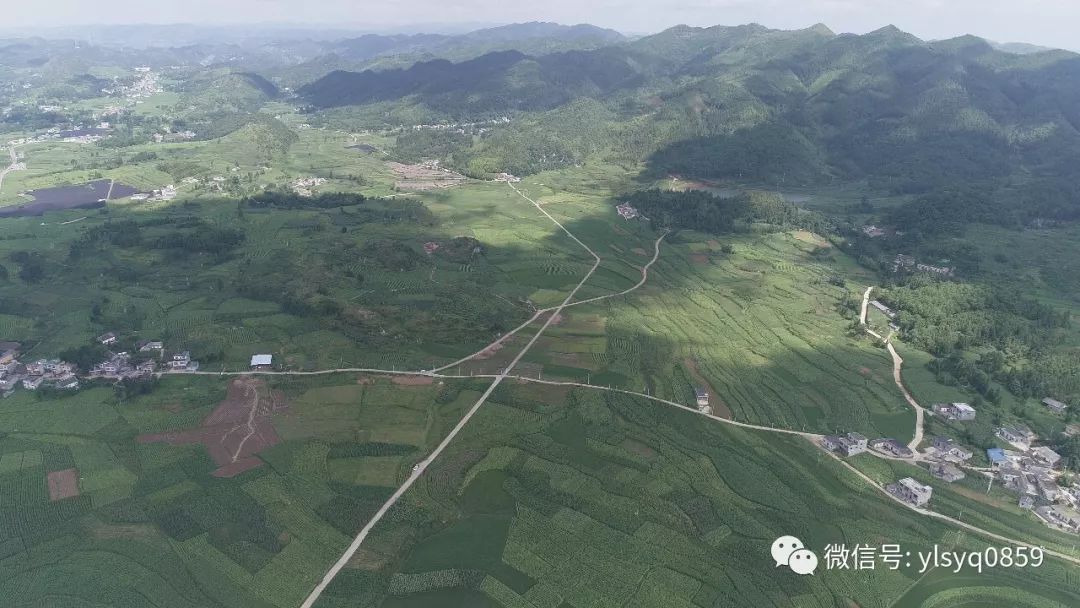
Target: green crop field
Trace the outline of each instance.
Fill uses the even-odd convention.
[[[284,380],[273,387],[286,395],[287,407],[275,416],[283,441],[260,454],[266,465],[227,480],[210,476],[215,466],[201,446],[136,442],[139,433],[173,431],[195,427],[224,396],[224,379],[166,378],[152,395],[118,402],[107,389],[86,390],[70,397],[39,400],[26,393],[0,402],[0,488],[0,593],[8,606],[53,604],[56,597],[70,598],[71,605],[143,606],[149,597],[155,606],[295,606],[347,544],[350,535],[401,480],[414,462],[440,439],[479,393],[466,383],[398,387],[387,379],[338,376],[309,381]],[[79,496],[52,502],[46,489],[46,474],[71,468],[77,470]]]
[[[170,350],[190,350],[208,372],[244,370],[253,352],[272,352],[279,370],[308,371],[347,367],[430,369],[477,352],[542,308],[557,306],[588,272],[594,258],[507,184],[472,180],[451,189],[398,193],[386,161],[394,138],[300,127],[304,117],[276,107],[296,138],[285,151],[267,151],[265,125],[251,124],[216,140],[132,146],[123,153],[152,152],[155,157],[105,166],[114,151],[62,143],[33,144],[25,150],[30,170],[10,174],[0,202],[16,203],[18,191],[105,176],[145,190],[176,182],[181,194],[174,202],[114,201],[106,208],[0,220],[0,339],[22,341],[28,359],[86,348],[100,332],[117,331],[125,343],[162,338]],[[882,570],[797,576],[770,563],[767,547],[778,534],[796,534],[819,552],[829,543],[894,542],[921,551],[936,543],[976,550],[988,541],[903,509],[801,438],[743,430],[634,396],[506,381],[383,521],[321,598],[321,606],[590,608],[612,606],[949,606],[962,595],[987,604],[1041,607],[1077,605],[1076,569],[1053,559],[1033,572],[991,571],[977,577]],[[160,606],[297,606],[373,514],[478,398],[490,380],[443,380],[411,386],[373,375],[335,374],[273,377],[269,384],[288,404],[271,418],[280,442],[258,453],[261,466],[224,479],[204,446],[136,439],[197,429],[226,396],[227,378],[166,376],[142,396],[98,384],[68,396],[17,394],[0,402],[0,596],[22,605],[142,606],[149,597]],[[852,303],[877,279],[833,241],[811,232],[758,225],[743,233],[657,232],[648,221],[620,219],[613,204],[640,185],[625,168],[593,162],[577,168],[536,174],[515,185],[603,259],[576,301],[612,295],[636,286],[662,235],[646,284],[632,293],[566,308],[513,370],[515,374],[620,388],[692,405],[695,386],[710,390],[714,412],[741,422],[820,433],[845,431],[910,440],[915,418],[893,381],[891,358],[856,326]],[[971,478],[951,488],[935,482],[934,509],[1004,536],[1032,539],[1071,553],[1071,538],[1043,527],[999,488],[987,497]],[[360,204],[282,208],[238,205],[234,197],[308,176],[325,178],[324,190],[372,196]],[[932,356],[901,342],[905,382],[923,403],[967,399],[965,388],[945,385],[926,367]],[[446,371],[463,375],[499,373],[547,320],[543,316],[497,349]],[[925,471],[862,456],[853,464],[881,483]],[[230,250],[191,250],[168,244],[232,230],[242,235]],[[78,496],[50,501],[48,474],[72,469],[78,474]],[[820,207],[851,204],[855,194],[821,194]],[[963,429],[934,420],[927,430],[961,437]],[[371,154],[345,148],[357,141],[377,147]],[[1000,411],[1033,404],[1005,397]]]
[[[923,598],[961,588],[1002,602],[1015,596],[996,586],[1009,584],[1017,576],[1032,577],[1032,585],[1024,587],[1024,601],[1035,606],[1066,606],[1080,600],[1074,587],[1075,572],[1051,560],[1035,573],[990,572],[949,585],[939,578],[879,567],[873,571],[820,570],[813,578],[775,569],[767,551],[773,537],[794,532],[819,552],[829,543],[897,543],[912,551],[929,549],[935,543],[975,550],[987,544],[968,534],[958,546],[956,531],[897,507],[804,440],[741,430],[637,398],[581,389],[553,395],[549,388],[504,384],[462,435],[384,521],[323,595],[320,606],[685,606],[810,606],[833,605],[887,606],[898,598]]]

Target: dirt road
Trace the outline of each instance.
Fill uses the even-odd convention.
[[[873,286],[869,286],[865,291],[863,295],[860,314],[860,323],[868,334],[884,342],[893,362],[893,373],[894,381],[910,406],[914,409],[916,416],[915,430],[911,441],[906,446],[914,452],[923,441],[924,433],[924,427],[925,409],[914,398],[902,381],[902,370],[903,360],[895,349],[891,341],[892,333],[888,337],[884,337],[869,328],[867,321],[868,305]]]

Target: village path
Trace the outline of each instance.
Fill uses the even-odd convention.
[[[0,171],[0,193],[2,193],[3,182],[5,177],[18,166],[19,163],[15,145],[9,145],[7,149],[10,157],[10,164],[5,168]]]
[[[509,186],[523,198],[531,203],[589,253],[595,259],[592,267],[552,313],[540,328],[501,373],[497,375],[487,389],[434,450],[416,465],[408,478],[380,508],[352,541],[347,549],[303,602],[302,608],[311,608],[325,589],[336,576],[350,561],[371,531],[386,514],[423,474],[426,469],[450,444],[474,416],[495,390],[533,346],[599,267],[602,258],[568,230],[557,220],[541,208],[539,204],[519,191],[507,181]]]
[[[537,310],[532,317],[514,329],[504,334],[491,343],[474,353],[458,360],[433,369],[434,372],[440,372],[462,364],[482,355],[501,345],[507,340],[530,325],[544,314],[554,311],[554,307]],[[652,257],[641,269],[641,278],[637,284],[620,292],[598,296],[567,304],[564,308],[582,305],[617,297],[631,293],[641,287],[647,282],[649,269],[658,260],[660,252],[660,244],[667,235],[665,231],[654,243],[654,252]],[[543,211],[540,205],[534,202],[537,207]]]
[[[902,375],[903,358],[897,352],[891,341],[892,333],[887,337],[883,337],[869,327],[867,320],[868,305],[872,291],[875,287],[871,286],[865,290],[862,299],[860,317],[860,323],[867,333],[884,342],[887,350],[891,356],[893,363],[893,375],[894,381],[902,393],[905,399],[914,410],[916,415],[915,429],[912,440],[906,446],[917,454],[917,447],[922,443],[924,435],[924,428],[925,408],[916,401],[903,382]]]

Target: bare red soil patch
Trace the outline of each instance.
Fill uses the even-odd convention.
[[[73,468],[47,473],[47,482],[50,499],[52,501],[57,501],[77,496],[81,493],[78,486],[78,474],[77,470]]]
[[[140,435],[135,439],[141,443],[165,442],[171,445],[202,444],[219,468],[212,473],[217,477],[231,477],[261,465],[262,461],[255,455],[263,450],[280,442],[280,438],[272,424],[272,414],[285,408],[285,397],[279,392],[269,390],[264,380],[250,377],[238,377],[229,384],[225,400],[206,417],[199,428],[163,433]]]
[[[703,254],[691,254],[689,257],[693,263],[698,264],[709,264],[709,257]]]
[[[643,256],[647,256],[649,255],[647,251],[642,248],[638,247],[632,249],[632,252],[639,255]]]

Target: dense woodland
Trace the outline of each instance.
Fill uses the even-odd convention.
[[[818,214],[804,210],[772,193],[753,191],[729,197],[720,197],[705,191],[693,190],[680,192],[654,189],[632,193],[626,200],[659,229],[689,229],[718,234],[749,230],[754,224],[761,224],[772,230],[798,228],[827,232],[829,228],[828,220]]]

